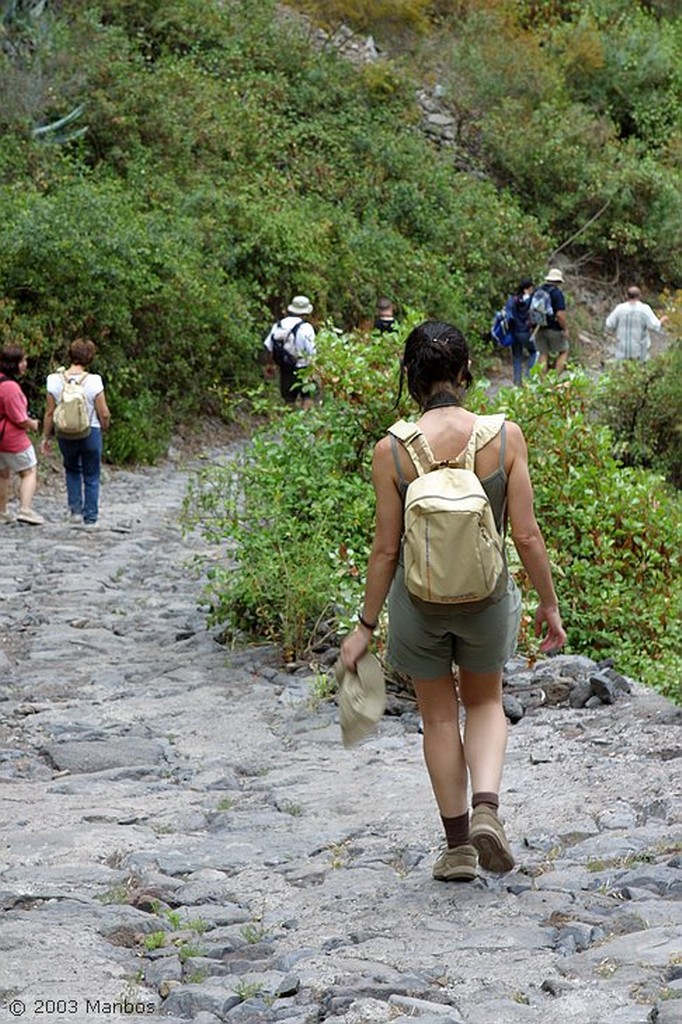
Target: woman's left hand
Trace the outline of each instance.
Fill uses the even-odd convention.
[[[341,646],[340,653],[341,660],[344,666],[350,671],[355,671],[357,662],[365,653],[368,649],[371,637],[371,632],[359,625],[353,632],[346,637]]]

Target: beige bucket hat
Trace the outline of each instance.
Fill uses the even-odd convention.
[[[563,283],[563,274],[559,268],[551,268],[544,279],[548,282]]]
[[[384,674],[380,662],[372,652],[367,652],[357,661],[355,673],[347,670],[339,658],[335,666],[335,675],[340,687],[338,701],[342,740],[345,747],[351,747],[365,738],[376,728],[384,713],[386,705],[386,692]]]
[[[313,310],[313,305],[307,296],[303,295],[298,295],[293,298],[287,309],[287,311],[293,314],[303,316],[310,314]]]

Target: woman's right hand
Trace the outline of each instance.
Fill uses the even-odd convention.
[[[559,610],[556,605],[546,607],[539,605],[535,614],[535,633],[537,637],[541,636],[545,625],[547,629],[546,633],[540,644],[540,652],[545,653],[557,651],[563,647],[566,641],[566,634],[563,627]]]
[[[368,649],[372,634],[366,629],[359,624],[354,631],[345,638],[341,646],[340,653],[341,660],[343,664],[349,671],[354,672],[356,667],[357,662],[365,653]]]

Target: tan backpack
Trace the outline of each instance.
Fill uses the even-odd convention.
[[[63,382],[63,390],[54,412],[54,425],[57,436],[67,439],[82,439],[88,436],[91,430],[90,415],[84,390],[83,385],[88,373],[67,376],[65,371],[61,374]]]
[[[454,604],[479,601],[491,596],[505,568],[504,545],[496,526],[493,511],[486,493],[474,471],[475,453],[501,431],[505,415],[477,417],[466,449],[453,461],[437,462],[425,437],[415,424],[400,420],[388,430],[403,444],[419,475],[408,484],[405,496],[403,549],[405,580],[408,591],[420,600],[442,604]]]

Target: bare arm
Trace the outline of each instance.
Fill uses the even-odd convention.
[[[395,482],[392,457],[390,449],[390,441],[386,438],[378,443],[374,452],[372,467],[372,477],[376,499],[376,520],[375,533],[368,563],[364,602],[361,616],[370,623],[376,623],[385,601],[393,578],[399,555],[402,526],[402,502]],[[372,631],[360,625],[343,641],[340,657],[347,668],[354,669],[356,662],[367,651]]]
[[[556,314],[556,318],[563,332],[567,330],[566,314],[565,310],[559,310]]]
[[[45,412],[43,422],[41,448],[45,446],[49,443],[53,428],[53,421],[56,404],[54,397],[48,391],[47,395]]]
[[[560,649],[566,641],[551,573],[551,569],[544,540],[534,514],[532,486],[528,469],[527,446],[520,428],[515,423],[507,423],[507,436],[512,460],[508,470],[507,504],[511,527],[512,539],[523,564],[538,595],[540,602],[535,615],[536,635],[541,636],[543,624],[547,625],[547,632],[539,648],[544,652]]]
[[[111,418],[104,391],[101,391],[96,397],[94,401],[95,408],[102,430],[105,431],[109,429]]]

